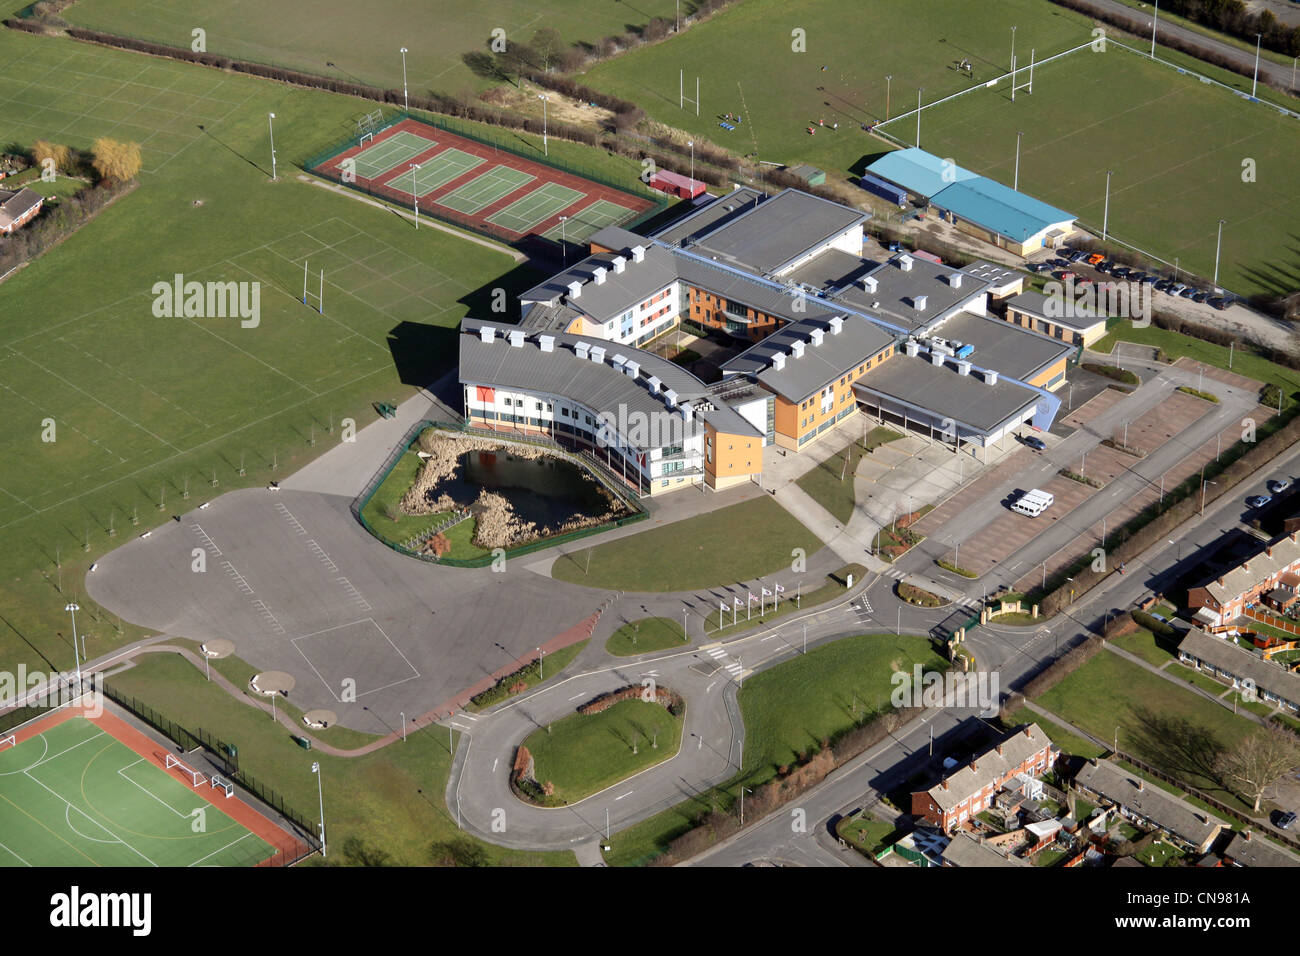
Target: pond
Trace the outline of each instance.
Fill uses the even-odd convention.
[[[539,531],[554,529],[574,519],[600,517],[612,509],[607,495],[598,483],[577,466],[567,461],[547,455],[530,458],[519,457],[503,451],[473,450],[461,455],[455,474],[438,485],[437,492],[447,494],[461,507],[472,505],[484,489],[500,494],[507,499],[517,517],[523,521],[536,523]]]

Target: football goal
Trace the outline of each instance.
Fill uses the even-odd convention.
[[[0,749],[2,749],[6,746],[12,747],[16,747],[16,735],[12,734],[0,738]]]
[[[194,769],[173,755],[167,753],[165,761],[165,765],[167,770],[176,769],[190,778],[193,786],[197,788],[208,779],[206,775],[201,772]]]
[[[210,787],[214,789],[219,789],[223,790],[226,798],[231,798],[234,794],[234,787],[232,783],[214,775],[210,780]]]

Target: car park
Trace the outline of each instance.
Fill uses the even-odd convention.
[[[1270,480],[1267,484],[1268,490],[1274,494],[1279,494],[1287,490],[1291,485],[1291,480],[1287,478]]]
[[[1266,495],[1254,495],[1247,498],[1245,503],[1248,507],[1253,509],[1262,508],[1268,505],[1272,500],[1270,496]]]

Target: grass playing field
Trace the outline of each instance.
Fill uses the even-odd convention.
[[[272,847],[159,764],[159,758],[137,752],[85,717],[72,717],[17,745],[0,750],[0,866],[251,866],[272,857]],[[203,782],[202,790],[218,793]]]
[[[866,154],[880,152],[880,142],[861,131],[860,124],[878,121],[914,107],[918,86],[924,86],[926,101],[973,85],[955,66],[964,58],[971,58],[977,84],[1009,69],[1012,26],[1016,26],[1016,50],[1024,62],[1032,46],[1041,53],[1066,49],[1088,39],[1089,22],[1080,15],[1038,0],[1008,0],[976,4],[953,0],[930,0],[923,4],[870,0],[850,4],[808,0],[748,0],[674,38],[595,65],[583,78],[584,82],[637,102],[655,119],[711,140],[741,155],[756,151],[760,160],[815,164],[831,173],[848,170]],[[701,104],[698,118],[693,107],[679,108],[679,70],[685,68],[689,97],[699,75]],[[739,114],[742,122],[730,133],[717,125],[725,113]],[[792,51],[795,29],[806,31],[806,53]],[[823,119],[827,125],[810,136],[805,129]]]
[[[371,402],[402,399],[455,362],[448,345],[474,291],[499,282],[515,263],[506,255],[435,229],[420,229],[388,213],[298,179],[293,163],[346,134],[358,107],[354,100],[105,48],[0,30],[0,143],[28,144],[43,137],[86,149],[101,134],[139,141],[144,164],[139,187],[59,247],[0,286],[0,535],[7,547],[0,549],[0,664],[71,664],[72,650],[64,610],[94,557],[213,495],[291,473],[339,439],[344,416],[363,426],[375,417]],[[153,285],[181,274],[187,279],[260,282],[260,321],[245,328],[238,319],[160,318],[153,314]],[[82,625],[91,657],[141,635],[83,602]],[[314,289],[325,269],[324,316],[301,304],[304,261]],[[267,113],[274,112],[279,182],[271,179]],[[53,419],[55,441],[42,441],[45,420]]]
[[[1212,276],[1219,218],[1225,219],[1219,276],[1221,285],[1239,294],[1293,292],[1300,258],[1294,248],[1294,222],[1300,210],[1292,172],[1300,145],[1300,122],[1110,44],[1106,53],[1080,52],[1035,70],[1033,96],[1021,95],[1011,104],[1006,89],[980,90],[923,112],[921,147],[1009,185],[1013,181],[1017,132],[1022,131],[1019,183],[1022,190],[1077,214],[1083,222],[1099,232],[1104,216],[1106,170],[1112,170],[1108,233],[1207,277]],[[889,133],[912,143],[916,127],[909,121],[886,126]],[[1254,177],[1244,176],[1243,163],[1253,161]]]
[[[297,16],[257,0],[177,0],[165,3],[141,3],[136,0],[81,0],[61,14],[78,26],[136,36],[189,49],[195,27],[206,30],[208,51],[399,89],[403,82],[401,47],[406,47],[407,82],[412,93],[432,88],[447,92],[486,85],[465,67],[460,56],[471,50],[486,50],[495,29],[504,31],[507,42],[528,42],[535,31],[544,27],[555,28],[568,41],[594,41],[658,17],[674,18],[676,0],[638,0],[634,5],[616,0],[549,0],[543,7],[524,0],[479,0],[473,3],[431,0],[413,6],[400,0],[374,0],[361,8],[347,0],[317,0]],[[691,7],[688,0],[679,5],[684,16]]]

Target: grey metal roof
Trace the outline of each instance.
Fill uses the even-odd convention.
[[[533,331],[562,332],[581,314],[565,304],[553,305],[543,302],[535,302],[524,307],[519,327]]]
[[[596,410],[616,414],[621,405],[631,414],[652,415],[677,414],[665,404],[662,392],[657,395],[648,390],[647,381],[652,375],[662,381],[662,386],[675,392],[678,405],[701,400],[716,406],[684,424],[684,434],[698,434],[702,417],[720,431],[738,434],[759,434],[746,420],[711,394],[707,385],[676,364],[654,354],[593,337],[562,333],[540,333],[554,336],[554,351],[542,352],[538,332],[526,331],[522,346],[511,346],[508,334],[521,329],[507,324],[470,319],[464,320],[459,338],[459,378],[464,383],[559,395]],[[580,343],[605,349],[605,360],[599,363],[576,355],[574,347]],[[639,372],[635,379],[611,364],[620,355],[639,364]],[[478,331],[485,326],[496,330],[493,342],[483,342]]]
[[[635,245],[646,245],[645,237],[619,226],[604,226],[589,238],[589,243],[613,250],[628,249]]]
[[[1055,363],[1074,350],[1074,346],[1039,333],[1029,331],[1002,320],[983,317],[963,311],[949,319],[932,331],[949,340],[974,346],[975,350],[968,359],[980,367],[991,368],[1006,376],[1026,380]]]
[[[764,313],[794,322],[806,317],[820,315],[830,316],[834,304],[821,302],[806,296],[800,296],[797,290],[780,283],[747,274],[734,268],[699,257],[694,251],[674,250],[672,254],[676,262],[679,278],[691,285],[707,290],[731,303],[746,305]],[[796,311],[801,303],[803,311]]]
[[[982,260],[978,260],[966,266],[963,271],[982,280],[989,282],[992,287],[1001,287],[1016,281],[1023,282],[1027,274],[1010,267]]]
[[[1248,840],[1244,834],[1239,832],[1234,835],[1224,851],[1224,857],[1245,866],[1264,867],[1293,867],[1300,866],[1300,858],[1264,838],[1258,834],[1253,834]]]
[[[1075,776],[1076,783],[1135,813],[1191,845],[1199,847],[1205,844],[1225,822],[1203,811],[1184,803],[1158,786],[1146,782],[1136,775],[1108,760],[1097,760],[1086,762]]]
[[[879,263],[832,248],[825,251],[810,261],[789,272],[784,278],[796,283],[827,292],[846,286],[878,267]]]
[[[801,402],[891,344],[894,336],[863,318],[852,314],[844,316],[841,333],[832,334],[829,320],[833,312],[818,316],[806,317],[779,330],[724,364],[723,373],[754,376],[761,384],[792,402]],[[771,368],[772,357],[778,353],[786,354],[784,369]],[[805,342],[803,357],[796,358],[789,354],[794,342]],[[823,343],[819,346],[812,346],[810,332],[815,329],[823,330]]]
[[[600,253],[589,256],[580,262],[532,288],[519,297],[521,302],[543,302],[558,304],[562,298],[571,307],[601,323],[621,314],[673,282],[677,277],[677,268],[670,251],[644,240],[640,244],[647,248],[642,262],[635,262],[627,255],[622,256],[626,261],[622,273],[614,272],[614,261],[622,252]],[[580,294],[574,298],[568,287],[571,282],[581,283]],[[596,282],[597,268],[606,269],[603,282]]]
[[[814,247],[866,220],[867,214],[794,189],[786,189],[697,238],[686,247],[729,264],[763,275],[773,274]]]
[[[1064,315],[1066,303],[1065,299],[1060,300],[1050,316],[1048,310],[1048,297],[1034,290],[1026,290],[1005,300],[1008,308],[1012,308],[1038,318],[1044,318],[1056,324],[1078,331],[1084,331],[1104,321],[1105,317],[1097,315],[1085,307],[1069,303],[1073,316]]]
[[[1179,643],[1179,651],[1237,678],[1252,680],[1257,688],[1294,704],[1300,705],[1300,675],[1262,658],[1228,639],[1213,636],[1194,626]]]
[[[860,395],[869,395],[868,403],[873,404],[878,396],[892,399],[982,433],[990,432],[1040,399],[1040,394],[1031,388],[1001,378],[993,385],[986,384],[978,371],[966,376],[960,375],[951,359],[942,366],[933,366],[928,358],[907,356],[901,352],[866,373],[854,386]]]
[[[952,266],[942,265],[904,253],[898,253],[866,275],[876,280],[877,286],[874,291],[867,291],[859,280],[845,289],[836,299],[877,314],[909,330],[922,328],[987,291],[990,283]],[[924,309],[916,308],[916,296],[925,296]],[[955,287],[947,280],[954,275],[960,276],[960,285]],[[903,263],[908,260],[912,263],[909,270],[903,269]]]
[[[654,238],[676,246],[687,238],[697,238],[738,217],[756,206],[764,197],[763,193],[751,187],[741,187],[716,198],[711,202],[653,234]],[[601,234],[597,233],[593,241]]]
[[[998,744],[989,748],[946,778],[947,790],[942,783],[931,788],[928,793],[938,807],[946,811],[956,807],[966,799],[979,793],[987,786],[994,784],[1000,785],[1030,757],[1050,744],[1050,740],[1037,724],[1035,723],[1017,729]],[[999,745],[1003,748],[1000,755],[997,749]]]

